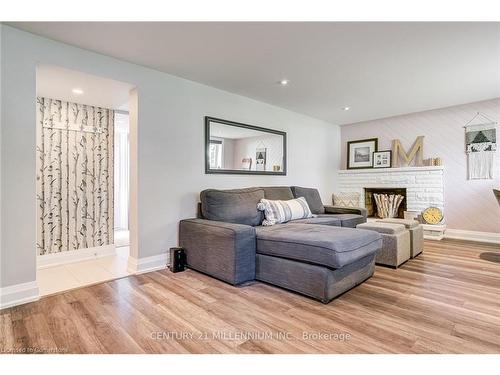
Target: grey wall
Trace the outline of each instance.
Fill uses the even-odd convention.
[[[1,52],[2,78],[1,178],[2,213],[2,270],[1,287],[34,280],[36,272],[35,248],[36,236],[35,169],[35,69],[37,63],[47,63],[130,83],[137,87],[139,108],[138,115],[138,158],[137,205],[139,258],[158,255],[177,243],[177,228],[179,219],[194,216],[199,191],[208,187],[223,188],[259,185],[281,185],[294,184],[318,187],[327,202],[333,190],[337,167],[339,163],[340,129],[336,126],[276,107],[169,75],[39,37],[3,25]],[[205,115],[282,130],[288,132],[288,176],[277,176],[204,175],[204,127],[203,120]]]

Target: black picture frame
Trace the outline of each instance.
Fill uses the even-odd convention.
[[[392,168],[392,150],[383,150],[379,151],[374,151],[373,154],[372,158],[373,162],[373,168],[378,169],[388,168]],[[389,164],[386,166],[376,166],[375,162],[375,158],[376,154],[384,154],[382,153],[387,153],[389,156]]]
[[[370,139],[365,139],[352,141],[348,141],[347,144],[347,169],[368,169],[373,168],[373,152],[377,152],[378,150],[378,138],[368,138]],[[371,157],[371,165],[367,166],[352,166],[350,162],[351,158],[351,145],[359,144],[364,143],[368,143],[370,142],[374,143],[373,144],[373,151],[369,152],[369,156]]]
[[[277,175],[286,176],[287,172],[287,133],[282,131],[262,127],[253,125],[245,124],[209,116],[205,116],[204,120],[205,124],[205,174],[230,174],[253,175]],[[227,125],[265,132],[282,136],[283,142],[282,146],[283,152],[283,167],[281,171],[267,171],[245,170],[217,169],[211,169],[210,166],[209,154],[210,140],[210,122],[215,122]]]

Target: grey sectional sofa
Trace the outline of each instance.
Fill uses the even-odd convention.
[[[202,192],[198,218],[181,220],[179,230],[179,245],[185,249],[189,267],[235,285],[254,280],[259,280],[316,298],[326,303],[370,277],[374,271],[375,256],[382,244],[381,236],[376,232],[352,228],[366,220],[366,212],[362,209],[348,209],[322,205],[317,189],[294,187],[256,187],[246,189],[224,190],[206,190]],[[300,196],[305,197],[315,217],[267,227],[261,225],[264,214],[256,209],[261,198],[287,200]]]

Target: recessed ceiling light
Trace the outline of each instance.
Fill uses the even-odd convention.
[[[75,94],[79,95],[83,94],[83,90],[78,88],[74,88],[73,90],[72,88],[72,92]]]
[[[290,81],[286,79],[283,79],[279,81],[279,84],[283,86],[287,86],[288,85]]]
[[[342,110],[347,111],[351,110],[350,109],[350,107],[348,106],[346,106],[342,108]]]

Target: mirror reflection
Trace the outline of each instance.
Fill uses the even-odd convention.
[[[280,131],[206,117],[206,173],[273,174],[286,174],[286,133]]]

